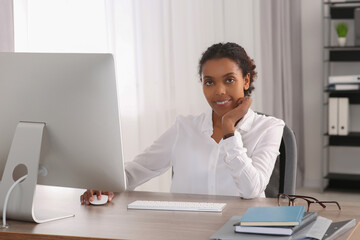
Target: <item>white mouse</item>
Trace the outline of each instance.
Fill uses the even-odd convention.
[[[108,195],[101,195],[101,200],[98,200],[97,195],[94,195],[93,197],[93,201],[90,201],[90,204],[95,205],[103,205],[107,203],[108,201]]]

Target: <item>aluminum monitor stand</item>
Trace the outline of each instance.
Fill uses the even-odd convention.
[[[1,182],[0,183],[0,208],[1,216],[3,213],[3,208],[7,192],[17,179],[13,180],[13,174],[16,167],[24,165],[26,168],[27,174],[27,178],[16,186],[10,196],[6,212],[9,219],[41,223],[74,216],[74,214],[66,214],[62,212],[47,211],[34,210],[34,199],[37,181],[43,135],[45,123],[24,122],[20,122],[17,126],[11,146]]]

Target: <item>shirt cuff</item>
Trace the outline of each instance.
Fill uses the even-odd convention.
[[[226,138],[225,140],[221,140],[221,144],[223,148],[226,155],[225,158],[225,162],[229,164],[232,160],[236,158],[241,154],[246,154],[247,150],[243,145],[242,137],[238,131],[235,131],[234,136],[232,137]]]

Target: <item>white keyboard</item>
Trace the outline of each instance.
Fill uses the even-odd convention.
[[[197,202],[188,202],[166,201],[146,201],[138,200],[128,204],[128,209],[132,209],[155,210],[159,210],[182,211],[187,211],[208,212],[222,212],[226,205],[226,203],[219,203]]]

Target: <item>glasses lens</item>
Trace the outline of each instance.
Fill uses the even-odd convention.
[[[331,205],[329,204],[323,204],[327,207],[325,208],[323,208],[320,204],[316,203],[312,203],[311,206],[311,211],[317,211],[326,210],[324,209],[328,210],[328,205]]]
[[[279,205],[280,206],[289,206],[289,199],[287,195],[280,195],[278,199]]]
[[[301,198],[296,198],[294,201],[294,206],[303,206],[305,207],[305,211],[307,211],[308,203],[305,199]]]

